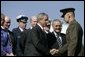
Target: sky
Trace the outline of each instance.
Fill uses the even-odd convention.
[[[29,20],[30,18],[30,17],[38,14],[39,13],[44,12],[48,14],[50,19],[52,20],[57,19],[64,19],[62,18],[61,18],[62,12],[61,14],[60,9],[67,8],[71,8],[69,7],[75,8],[75,19],[79,22],[83,29],[84,31],[84,1],[1,1],[1,12],[10,17],[11,21],[11,25],[9,29],[12,30],[14,28],[18,27],[18,22],[17,24],[16,17],[19,15],[24,15],[28,16]],[[30,26],[30,23],[28,19],[27,28],[31,27]]]

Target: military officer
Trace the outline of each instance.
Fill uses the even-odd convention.
[[[24,15],[20,15],[18,16],[17,17],[17,21],[19,24],[19,26],[18,27],[13,29],[12,31],[14,35],[15,41],[15,52],[16,56],[23,56],[24,51],[24,47],[22,46],[22,42],[25,40],[22,40],[23,36],[22,35],[23,33],[26,29],[26,25],[28,18],[28,17]]]
[[[71,56],[78,56],[82,48],[82,41],[83,31],[81,26],[75,19],[75,12],[74,14],[75,9],[73,8],[64,8],[66,9],[62,9],[59,11],[63,13],[64,14],[60,17],[64,18],[65,22],[69,24],[69,28],[68,26],[66,33],[67,44],[63,46],[64,47],[56,51],[58,52],[55,53],[61,52],[59,53],[63,53],[66,49],[68,50],[68,54],[66,55]],[[82,56],[81,54],[80,56]]]

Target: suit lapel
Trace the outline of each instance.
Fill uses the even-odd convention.
[[[45,31],[41,29],[37,24],[36,27],[36,28],[40,35],[40,38],[44,44],[45,43],[47,44],[44,46],[47,46],[48,42],[47,41],[47,37]]]
[[[56,36],[55,35],[53,31],[52,34],[53,34],[56,41],[54,44],[55,45],[57,45],[56,48],[60,48],[59,47]]]

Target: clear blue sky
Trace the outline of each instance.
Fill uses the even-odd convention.
[[[61,17],[59,17],[63,14],[61,12],[60,14],[60,9],[67,8],[68,7],[72,7],[76,9],[75,13],[76,17],[76,20],[80,23],[83,28],[84,28],[84,1],[1,1],[1,12],[5,14],[6,15],[8,15],[11,19],[11,23],[12,21],[10,28],[11,30],[19,25],[18,24],[16,21],[16,16],[20,15],[21,14],[27,15],[29,18],[34,15],[39,14],[37,13],[43,12],[47,13],[51,19],[56,19],[57,18],[61,19]],[[27,26],[28,24],[28,28],[30,26],[28,22]]]
[[[76,9],[75,12],[75,17],[78,22],[79,22],[83,29],[84,31],[84,1],[1,1],[1,12],[10,17],[11,18],[11,22],[12,22],[10,27],[10,31],[11,30],[19,25],[18,24],[16,21],[16,16],[20,15],[21,14],[27,15],[29,18],[34,15],[39,14],[37,13],[43,12],[47,13],[51,19],[57,19],[55,18],[63,19],[60,17],[62,14],[61,12],[60,14],[60,9],[71,7],[75,8]],[[31,25],[28,23],[27,26],[28,27]],[[84,41],[83,39],[83,43],[84,45]],[[84,37],[83,38],[84,40]]]

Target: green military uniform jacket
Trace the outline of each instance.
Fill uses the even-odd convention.
[[[68,56],[78,56],[79,52],[80,53],[82,46],[82,41],[83,31],[79,23],[75,20],[73,20],[69,25],[69,26],[66,32],[66,36],[67,44],[64,46],[62,47],[64,48],[60,48],[60,53],[62,53],[66,51],[67,49],[68,51]]]

